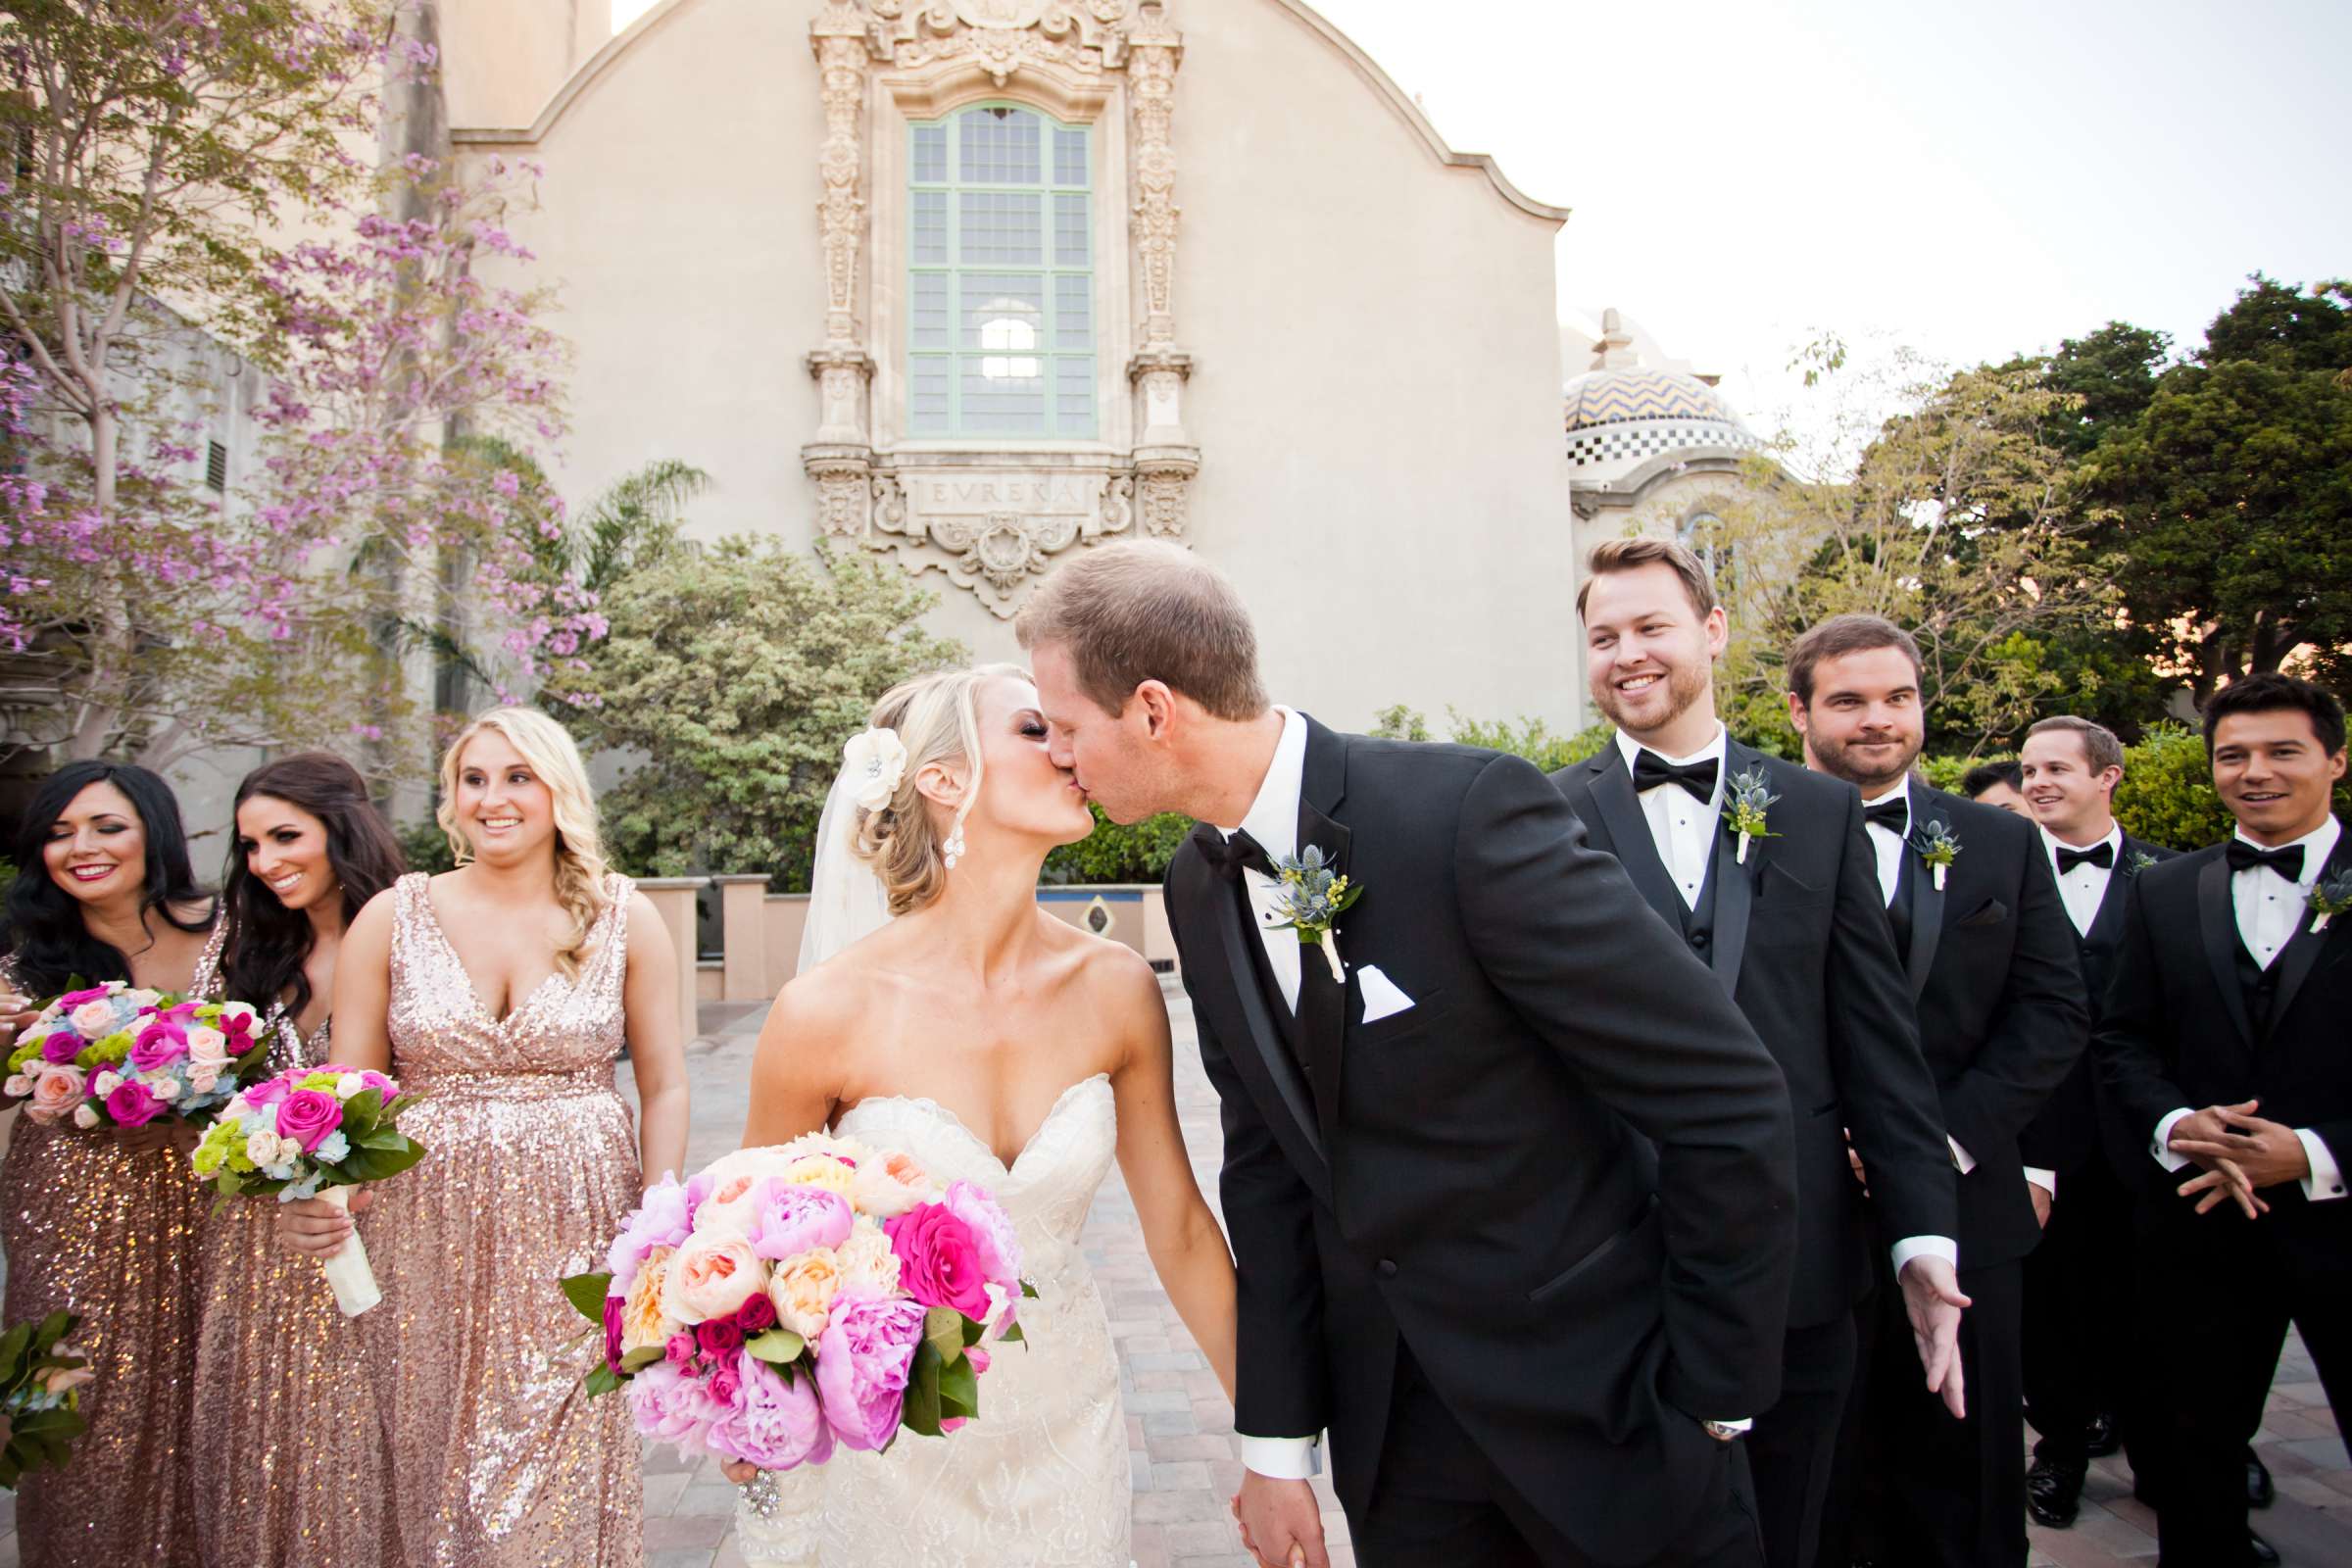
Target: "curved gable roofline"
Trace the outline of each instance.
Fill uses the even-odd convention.
[[[1557,224],[1566,222],[1571,210],[1534,201],[1510,181],[1491,155],[1452,150],[1425,115],[1387,73],[1356,44],[1302,0],[1268,0],[1331,45],[1413,130],[1443,166],[1482,172],[1500,196],[1532,217]],[[528,127],[453,127],[452,141],[466,146],[527,146],[540,142],[574,102],[621,55],[690,0],[662,0],[581,65],[555,94]]]

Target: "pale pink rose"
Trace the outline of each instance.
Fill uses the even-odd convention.
[[[832,1304],[841,1287],[841,1271],[832,1251],[820,1249],[803,1252],[776,1265],[768,1284],[768,1297],[775,1309],[779,1325],[812,1343],[824,1332]]]
[[[217,1086],[220,1068],[210,1064],[198,1063],[190,1067],[189,1078],[191,1092],[201,1095],[211,1094]]]
[[[62,1395],[91,1383],[95,1377],[95,1371],[87,1366],[73,1368],[52,1368],[39,1375],[44,1392],[53,1396]]]
[[[13,1099],[24,1099],[31,1094],[32,1082],[30,1078],[19,1072],[8,1076],[4,1084],[0,1084],[0,1092]]]
[[[199,1025],[189,1030],[187,1036],[191,1063],[220,1067],[229,1061],[226,1037],[218,1030],[207,1026]]]
[[[852,1198],[858,1211],[885,1219],[901,1214],[929,1198],[931,1185],[929,1174],[920,1163],[905,1152],[893,1152],[867,1160],[856,1172]]]
[[[678,1249],[668,1264],[665,1295],[669,1316],[688,1327],[712,1317],[731,1316],[749,1297],[766,1287],[767,1268],[743,1238],[736,1236],[695,1236]]]
[[[100,1116],[93,1106],[85,1102],[75,1107],[72,1119],[74,1126],[85,1130],[93,1129],[100,1124]]]
[[[665,1299],[668,1266],[676,1249],[658,1245],[646,1254],[625,1292],[621,1345],[622,1351],[665,1346],[677,1327],[666,1311]]]
[[[67,1018],[80,1034],[89,1039],[96,1039],[113,1032],[116,1026],[117,1007],[110,1000],[95,1000],[83,1004],[72,1009]]]
[[[900,1263],[887,1235],[873,1219],[860,1216],[850,1237],[835,1252],[843,1292],[885,1298],[898,1295],[900,1284]]]
[[[84,1099],[85,1081],[83,1070],[70,1064],[50,1064],[43,1067],[34,1078],[26,1114],[45,1125],[54,1125],[68,1117]]]
[[[111,1069],[100,1069],[91,1085],[91,1092],[96,1098],[103,1099],[109,1097],[123,1080],[120,1073]]]
[[[176,1078],[167,1073],[159,1076],[150,1086],[150,1090],[156,1099],[168,1102],[175,1101],[180,1098],[183,1092],[183,1086]]]
[[[718,1185],[693,1211],[694,1235],[706,1237],[748,1237],[759,1217],[763,1184],[775,1179],[743,1171]]]

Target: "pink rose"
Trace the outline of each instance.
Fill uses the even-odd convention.
[[[764,1332],[776,1325],[777,1313],[772,1301],[766,1294],[760,1294],[746,1299],[736,1316],[735,1323],[747,1339]]]
[[[288,1093],[276,1110],[276,1122],[279,1136],[293,1141],[304,1153],[312,1152],[343,1120],[342,1105],[333,1095],[322,1091],[297,1089]]]
[[[808,1375],[796,1376],[789,1384],[774,1369],[746,1351],[739,1355],[735,1370],[741,1386],[738,1408],[714,1424],[708,1437],[711,1450],[771,1471],[789,1470],[804,1464],[821,1464],[831,1456],[834,1435],[814,1382]]]
[[[106,1102],[108,1114],[118,1125],[135,1128],[144,1126],[166,1110],[165,1103],[156,1098],[141,1084],[134,1080],[125,1080],[117,1086],[109,1096]]]
[[[43,1060],[54,1064],[72,1063],[86,1044],[72,1028],[59,1028],[43,1036],[40,1053]]]
[[[68,1010],[112,995],[112,988],[106,984],[69,993],[61,997],[59,1004]]]
[[[851,1205],[841,1195],[821,1188],[768,1181],[760,1195],[755,1222],[747,1234],[754,1252],[765,1259],[782,1260],[812,1250],[836,1248],[849,1237],[856,1218]]]
[[[884,1229],[901,1265],[900,1286],[925,1307],[948,1306],[975,1320],[985,1320],[989,1311],[988,1277],[980,1262],[979,1248],[969,1227],[942,1203],[925,1203],[886,1222]]]
[[[161,1018],[139,1032],[128,1054],[129,1065],[142,1072],[151,1072],[168,1065],[188,1054],[188,1046],[184,1033],[172,1023]]]
[[[710,1397],[705,1384],[664,1361],[648,1364],[626,1384],[628,1401],[640,1433],[677,1446],[682,1452],[702,1450],[711,1425],[728,1412]]]
[[[240,1092],[250,1107],[254,1109],[261,1109],[275,1105],[286,1098],[293,1088],[288,1076],[281,1073],[247,1087]]]
[[[189,1031],[186,1038],[189,1059],[194,1064],[220,1067],[227,1063],[231,1055],[228,1037],[218,1030],[200,1025]]]
[[[685,1372],[694,1365],[697,1353],[697,1345],[694,1335],[689,1332],[682,1332],[671,1336],[664,1347],[664,1358],[667,1364]]]
[[[1014,1224],[989,1193],[972,1183],[960,1181],[951,1184],[944,1195],[943,1204],[970,1230],[981,1267],[989,1282],[1017,1298],[1023,1258],[1021,1245]]]
[[[113,1032],[115,1026],[116,1008],[110,1002],[95,999],[71,1008],[67,1015],[73,1026],[88,1039],[95,1040]]]
[[[622,1346],[625,1302],[623,1298],[610,1295],[605,1299],[603,1309],[607,1367],[617,1375],[621,1370]]]
[[[815,1382],[821,1396],[826,1422],[845,1446],[869,1451],[878,1450],[890,1442],[901,1424],[906,1388],[924,1326],[925,1308],[916,1300],[857,1298],[837,1300],[817,1348]]]
[[[735,1318],[731,1316],[708,1318],[695,1327],[697,1348],[707,1357],[732,1357],[744,1345],[744,1336]]]
[[[707,1381],[707,1388],[710,1397],[715,1402],[725,1407],[730,1417],[739,1411],[744,1394],[742,1379],[735,1363],[735,1356],[731,1354],[726,1360],[717,1363]],[[722,1415],[721,1422],[728,1418]]]
[[[54,1125],[68,1117],[83,1100],[85,1079],[82,1070],[73,1065],[48,1064],[42,1067],[33,1077],[27,1114],[45,1125]]]
[[[665,1298],[671,1317],[689,1327],[711,1317],[731,1317],[750,1296],[765,1289],[767,1269],[742,1238],[730,1236],[705,1237],[697,1235],[680,1247],[669,1260]]]

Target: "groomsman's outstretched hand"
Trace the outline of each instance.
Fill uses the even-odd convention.
[[[1901,1271],[1900,1286],[1929,1393],[1939,1395],[1947,1410],[1958,1420],[1966,1417],[1965,1381],[1957,1339],[1962,1312],[1974,1302],[1959,1288],[1953,1263],[1938,1255],[1926,1254],[1909,1258]]]

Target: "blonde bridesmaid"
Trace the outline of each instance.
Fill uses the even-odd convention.
[[[357,1356],[357,1329],[337,1308],[317,1263],[274,1244],[275,1200],[243,1198],[204,1225],[191,1471],[200,1507],[193,1522],[202,1559],[218,1568],[363,1568],[395,1564],[385,1525],[387,1476],[372,1386]],[[197,991],[264,1007],[270,1073],[329,1061],[329,1012],[345,930],[367,903],[402,873],[401,852],[356,769],[333,754],[308,752],[266,763],[241,782],[234,805],[235,840],[223,884],[222,961],[198,978]]]
[[[89,1430],[74,1444],[69,1467],[24,1475],[16,1495],[20,1560],[28,1568],[75,1568],[83,1564],[198,1565],[190,1521],[188,1403],[193,1381],[197,1248],[203,1202],[172,1134],[159,1126],[133,1131],[45,1127],[19,1115],[0,1165],[0,1237],[7,1258],[6,1320],[12,1325],[64,1309],[80,1315],[75,1341],[97,1375],[82,1396]],[[182,993],[219,951],[212,902],[195,881],[176,799],[161,776],[138,766],[92,761],[68,764],[41,785],[24,814],[0,948],[0,1050],[7,1050],[34,1007],[79,982],[122,980],[136,986]]]
[[[420,1101],[402,1125],[429,1151],[419,1165],[384,1184],[360,1222],[385,1300],[358,1322],[385,1411],[400,1559],[416,1568],[632,1568],[643,1559],[640,1451],[622,1399],[587,1400],[578,1382],[602,1355],[556,1286],[560,1276],[597,1266],[649,1173],[676,1172],[684,1154],[687,1112],[673,951],[652,905],[604,863],[587,773],[567,733],[536,710],[506,707],[479,715],[443,758],[439,816],[462,865],[444,876],[407,875],[360,913],[345,942],[332,1018],[338,1062],[389,1071]],[[331,1250],[355,1222],[325,1204],[289,1203],[280,1231],[299,1250]],[[612,1074],[625,1040],[643,1109],[634,1137]]]

